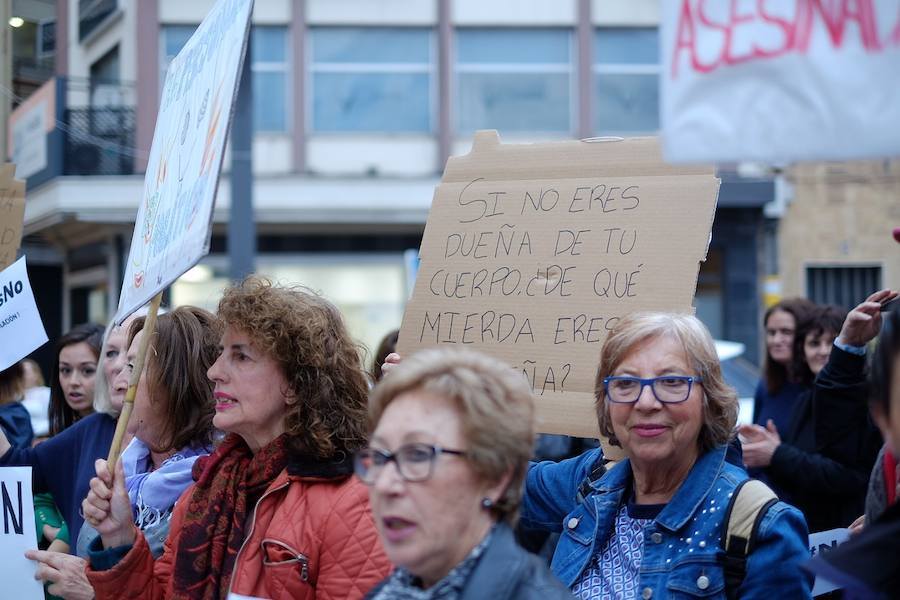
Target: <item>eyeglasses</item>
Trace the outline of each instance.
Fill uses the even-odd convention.
[[[613,376],[604,378],[603,382],[607,400],[616,403],[635,403],[639,398],[645,386],[650,386],[654,396],[661,403],[678,403],[686,401],[690,395],[694,382],[703,382],[701,377],[669,375],[651,378],[640,378],[628,376]]]
[[[390,462],[394,462],[401,477],[407,482],[419,482],[427,480],[432,476],[435,460],[439,454],[446,454],[460,456],[466,456],[465,451],[447,449],[422,443],[414,443],[401,446],[394,453],[369,447],[358,450],[354,459],[354,469],[356,474],[365,484],[370,485],[374,483],[383,469]]]

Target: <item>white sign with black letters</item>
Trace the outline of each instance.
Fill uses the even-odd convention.
[[[0,580],[3,586],[3,597],[21,600],[44,600],[43,584],[33,578],[37,568],[37,563],[24,557],[25,550],[37,549],[37,545],[32,492],[32,467],[2,467],[0,471],[0,510],[2,514],[0,521],[0,554],[3,558],[0,562]]]
[[[8,368],[48,341],[47,335],[37,308],[26,270],[26,260],[24,256],[0,273],[0,370]]]

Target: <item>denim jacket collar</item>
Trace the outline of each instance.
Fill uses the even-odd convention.
[[[673,532],[678,530],[690,520],[714,484],[725,460],[727,446],[721,446],[701,455],[696,462],[672,499],[654,520],[661,526]],[[592,485],[597,492],[603,494],[618,492],[620,494],[632,480],[632,471],[630,461],[626,459],[618,467],[614,468]]]

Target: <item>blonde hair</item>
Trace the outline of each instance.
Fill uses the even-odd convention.
[[[370,434],[375,429],[387,406],[401,394],[418,390],[439,396],[452,403],[459,414],[466,443],[467,460],[478,476],[488,483],[499,483],[507,474],[511,476],[508,486],[494,507],[494,517],[515,524],[523,492],[523,484],[534,441],[534,408],[532,392],[524,377],[499,360],[471,351],[440,349],[424,350],[405,359],[398,367],[376,385],[370,396],[369,413]]]
[[[659,338],[668,337],[678,341],[683,349],[688,363],[702,379],[702,388],[704,393],[703,410],[703,421],[698,438],[700,451],[705,452],[729,442],[732,438],[738,412],[737,393],[724,380],[712,337],[703,323],[691,315],[651,312],[630,314],[620,320],[607,337],[604,343],[595,385],[596,408],[601,435],[608,437],[612,444],[621,445],[613,432],[608,405],[605,401],[604,378],[612,375],[617,367],[643,342]]]
[[[115,418],[119,415],[120,409],[115,408],[112,404],[109,393],[109,382],[106,377],[104,365],[106,361],[108,339],[115,329],[123,327],[138,317],[145,317],[149,311],[149,306],[143,306],[127,317],[120,326],[116,327],[114,319],[110,321],[106,328],[97,364],[97,371],[95,377],[95,386],[93,406],[95,412],[103,413]],[[124,347],[119,350],[123,353],[127,353],[130,342],[126,341]],[[164,307],[159,307],[157,315],[166,314],[168,310]],[[122,329],[127,338],[128,331],[127,327]]]

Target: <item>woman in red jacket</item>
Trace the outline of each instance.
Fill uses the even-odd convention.
[[[104,461],[97,460],[97,473],[83,507],[85,517],[100,533],[100,543],[94,543],[88,575],[98,598],[226,598],[229,593],[268,598],[360,598],[391,569],[376,534],[364,485],[352,477],[352,453],[366,444],[367,384],[356,349],[335,306],[307,290],[278,288],[263,279],[252,277],[226,290],[217,310],[225,325],[221,354],[207,373],[215,384],[216,413],[213,424],[228,434],[214,453],[194,464],[194,483],[177,502],[163,556],[154,563],[145,538],[135,528],[119,464],[112,478]]]

